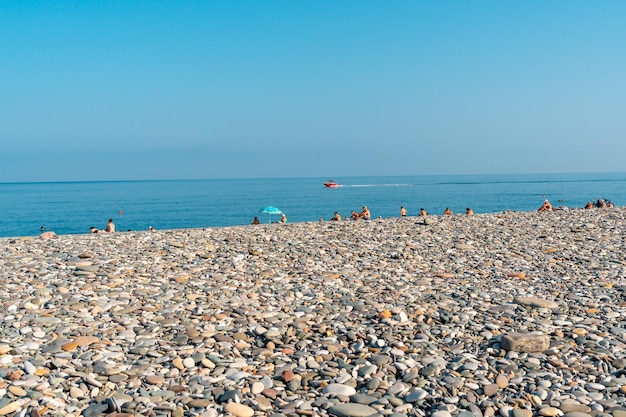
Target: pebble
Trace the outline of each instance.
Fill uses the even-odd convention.
[[[231,414],[236,417],[252,417],[254,414],[254,410],[250,407],[246,405],[242,404],[234,403],[230,403],[225,406],[225,410]]]
[[[346,396],[348,397],[356,394],[356,390],[352,387],[347,385],[334,383],[331,383],[324,388],[323,392],[326,394],[332,394]]]
[[[353,404],[341,403],[332,406],[328,411],[331,415],[339,417],[364,417],[371,416],[377,413],[377,410],[369,406],[361,404]]]
[[[550,344],[550,336],[539,333],[513,332],[503,336],[501,340],[502,348],[508,351],[523,352],[541,352],[547,350]]]
[[[212,417],[220,415],[341,416],[531,417],[535,415],[581,417],[622,417],[626,406],[626,264],[625,260],[626,209],[576,210],[547,213],[509,213],[441,218],[434,215],[426,228],[420,218],[413,224],[391,219],[362,222],[314,223],[120,233],[109,235],[62,235],[51,238],[0,239],[0,309],[0,415],[35,416],[39,410],[53,416],[167,416]]]

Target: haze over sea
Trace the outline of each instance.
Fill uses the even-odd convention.
[[[581,208],[589,201],[604,198],[619,206],[626,205],[626,173],[581,173],[577,174],[542,174],[356,177],[335,178],[343,186],[330,190],[322,185],[327,178],[228,179],[78,182],[0,183],[0,237],[34,236],[40,234],[40,227],[62,234],[88,233],[90,225],[103,229],[108,219],[113,218],[118,231],[157,229],[206,228],[249,224],[255,215],[264,223],[277,221],[279,217],[258,213],[262,207],[272,205],[285,212],[289,222],[317,222],[321,217],[328,220],[336,210],[344,217],[366,204],[374,217],[398,217],[400,205],[407,207],[409,216],[417,215],[421,206],[431,214],[440,215],[447,206],[456,213],[463,213],[466,207],[471,207],[476,214],[506,211],[535,211],[547,197],[555,207]]]

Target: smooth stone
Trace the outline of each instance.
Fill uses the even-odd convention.
[[[564,414],[576,412],[584,413],[588,413],[592,410],[589,406],[582,404],[569,403],[563,402],[559,407],[559,408]]]
[[[533,415],[531,410],[527,409],[513,408],[513,410],[511,412],[511,417],[532,417]]]
[[[329,414],[339,417],[368,417],[377,414],[377,410],[367,405],[352,403],[341,403],[334,405],[328,409]]]
[[[361,404],[368,405],[377,401],[378,401],[378,398],[376,397],[364,394],[358,394],[358,393],[350,397],[350,402]]]
[[[494,395],[499,391],[499,387],[498,385],[494,383],[495,384],[487,384],[482,387],[483,391],[486,396],[490,397]]]
[[[497,410],[501,417],[510,417],[512,414],[513,407],[506,405]]]
[[[233,416],[238,417],[252,417],[254,414],[254,410],[250,407],[246,405],[238,403],[229,403],[225,406],[225,410],[232,414]]]
[[[405,397],[405,401],[410,403],[419,401],[427,397],[428,395],[427,391],[418,388],[418,389],[413,390],[406,395]]]
[[[331,394],[344,396],[349,397],[356,394],[356,389],[348,385],[340,384],[336,383],[332,383],[323,388],[323,394]]]
[[[148,375],[144,378],[148,384],[155,385],[159,385],[164,383],[165,381],[165,377],[160,375]]]
[[[554,417],[562,414],[561,410],[557,408],[553,407],[544,407],[539,409],[538,414],[542,416],[549,417]]]
[[[257,382],[259,381],[255,382],[254,382],[251,387],[251,393],[255,395],[257,395],[263,392],[264,389],[266,388],[262,382]]]
[[[496,377],[495,384],[501,389],[503,389],[507,387],[509,383],[509,380],[507,376],[501,374]]]

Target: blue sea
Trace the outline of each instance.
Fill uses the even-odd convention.
[[[322,218],[328,221],[336,210],[344,217],[352,211],[359,211],[366,204],[374,217],[398,217],[400,206],[406,207],[409,216],[416,215],[422,207],[432,214],[442,214],[446,206],[456,213],[464,213],[466,207],[471,207],[475,213],[489,213],[505,211],[534,211],[548,198],[554,206],[581,207],[600,198],[612,201],[617,206],[626,205],[626,173],[566,174],[358,177],[334,178],[342,187],[331,189],[323,186],[324,178],[226,179],[135,181],[0,183],[0,237],[34,236],[39,234],[41,226],[62,235],[88,233],[91,226],[103,229],[109,218],[113,218],[118,231],[156,229],[207,228],[250,224],[256,215],[262,223],[276,222],[279,218],[258,212],[265,206],[275,206],[287,215],[289,222],[315,222]]]

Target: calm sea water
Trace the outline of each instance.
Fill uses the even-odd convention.
[[[328,189],[321,184],[328,178],[305,178],[90,182],[38,183],[0,183],[0,237],[30,236],[39,234],[42,226],[59,234],[88,233],[90,226],[105,228],[107,219],[113,218],[118,230],[145,230],[150,226],[159,229],[197,228],[246,225],[257,215],[263,224],[279,219],[257,212],[264,206],[275,206],[285,212],[290,222],[313,222],[322,217],[327,221],[336,210],[344,217],[366,204],[374,217],[398,217],[400,205],[406,206],[409,215],[416,215],[421,207],[433,214],[441,214],[447,206],[456,213],[462,213],[469,206],[477,213],[488,213],[508,210],[521,211],[535,211],[547,197],[555,206],[582,207],[588,201],[600,198],[611,200],[618,206],[626,205],[626,173],[599,173],[595,174],[559,174],[452,176],[360,177],[335,178],[343,187]]]

